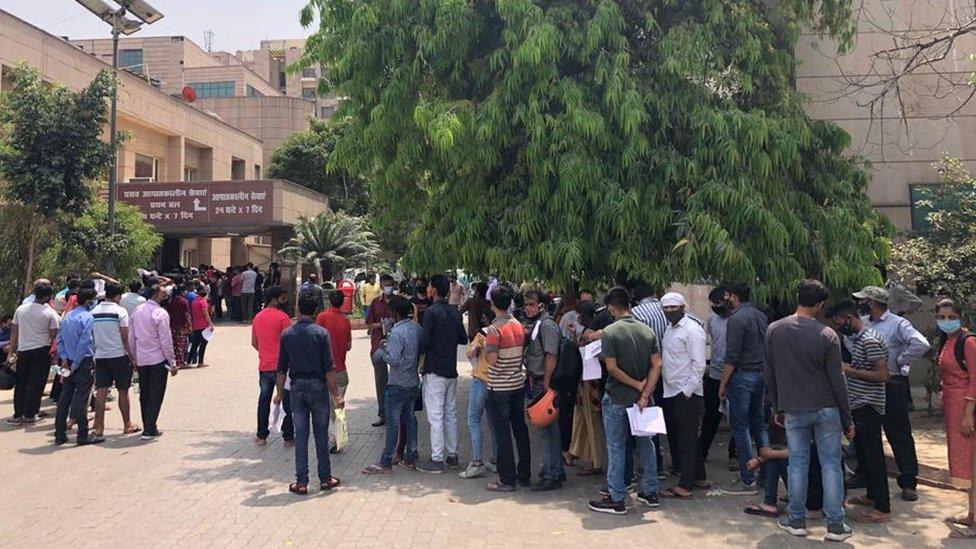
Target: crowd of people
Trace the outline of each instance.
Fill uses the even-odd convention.
[[[557,299],[527,283],[517,289],[494,278],[467,286],[445,274],[399,282],[387,274],[369,277],[358,290],[370,342],[377,405],[374,426],[386,430],[383,451],[363,474],[392,474],[394,466],[435,475],[454,469],[462,480],[497,474],[487,490],[512,493],[520,486],[542,492],[562,489],[570,466],[581,476],[605,475],[606,482],[588,507],[597,513],[626,514],[631,491],[639,505],[659,508],[662,499],[688,499],[718,487],[707,476],[705,464],[723,416],[730,423],[729,471],[738,471],[734,483],[719,487],[727,495],[758,495],[763,488],[763,501],[744,506],[745,513],[772,518],[792,535],[806,536],[808,520],[824,518],[828,540],[841,541],[853,535],[844,506],[863,508],[852,517],[867,524],[891,521],[891,505],[882,440],[883,431],[895,455],[902,500],[917,501],[918,462],[910,423],[908,375],[912,363],[928,351],[931,343],[907,320],[888,308],[888,290],[872,286],[831,303],[829,289],[814,279],[799,284],[793,313],[783,316],[753,302],[749,285],[728,282],[708,294],[712,312],[703,320],[691,314],[686,297],[635,282],[609,290],[599,303],[587,289]],[[55,443],[64,444],[75,427],[78,445],[103,443],[105,401],[114,384],[125,431],[151,440],[163,435],[157,424],[169,376],[203,362],[227,276],[203,266],[171,275],[144,272],[124,290],[117,281],[97,273],[85,279],[70,276],[59,293],[48,280],[39,280],[0,335],[16,377],[12,426],[32,424],[41,418],[40,403],[49,373],[55,374],[50,397],[56,400]],[[345,358],[352,345],[352,324],[343,310],[345,294],[322,287],[314,274],[296,292],[298,321],[291,321],[291,299],[274,264],[265,278],[251,266],[230,270],[230,309],[251,323],[252,345],[258,352],[259,390],[255,444],[267,445],[272,406],[282,405],[285,417],[279,429],[286,444],[295,447],[296,480],[288,490],[308,494],[310,435],[314,435],[320,490],[332,490],[342,482],[332,472],[329,454],[343,451],[338,429],[330,436],[328,427],[342,416],[349,379]],[[976,338],[962,325],[960,307],[945,299],[935,308],[950,468],[952,479],[973,484],[976,408]],[[464,345],[472,367],[467,413],[472,455],[462,464],[458,438],[458,347]],[[660,406],[667,434],[633,436],[629,414]],[[976,490],[971,489],[969,514],[948,519],[957,537],[975,537]],[[134,371],[138,376],[142,428],[131,420],[128,395]],[[420,456],[416,411],[425,410],[431,453]],[[529,429],[536,430],[542,445],[542,466],[532,470]],[[599,374],[586,376],[585,358],[594,345]],[[786,514],[778,508],[780,479],[789,490]],[[856,461],[856,473],[845,479],[844,460]],[[88,428],[88,408],[95,409],[94,427]]]

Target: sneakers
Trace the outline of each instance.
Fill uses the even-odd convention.
[[[493,473],[497,473],[497,464],[494,460],[489,460],[486,464],[485,466],[488,472]]]
[[[913,502],[918,500],[918,496],[917,489],[913,488],[906,488],[902,490],[902,498],[904,501]]]
[[[597,500],[593,500],[589,502],[588,506],[590,510],[601,513],[620,515],[626,514],[627,510],[624,501],[614,502],[609,495]]]
[[[790,533],[791,535],[799,537],[805,537],[808,533],[805,522],[792,520],[787,516],[783,516],[777,521],[777,525],[782,529]]]
[[[842,523],[828,524],[827,528],[827,532],[824,539],[827,541],[841,542],[853,536],[854,533],[852,528],[842,521]]]
[[[485,465],[478,462],[472,462],[468,464],[467,468],[459,473],[459,477],[465,479],[476,478],[482,476],[485,472],[486,468]]]
[[[444,462],[440,461],[424,460],[416,463],[416,469],[421,472],[432,474],[440,474],[444,472],[445,467]]]
[[[531,491],[536,492],[543,492],[557,490],[562,488],[562,485],[560,481],[549,479],[543,479],[537,484],[531,487]]]
[[[733,495],[754,495],[758,493],[755,482],[751,483],[745,483],[740,480],[736,480],[732,485],[722,490],[724,494]]]
[[[21,426],[23,423],[23,418],[19,417],[11,417],[6,419],[6,423],[9,425],[14,426]]]
[[[460,469],[459,459],[457,455],[448,455],[446,459],[446,466],[454,470]]]
[[[652,508],[656,508],[660,507],[659,497],[656,491],[651,493],[638,493],[636,496],[636,500],[641,503],[647,506]]]

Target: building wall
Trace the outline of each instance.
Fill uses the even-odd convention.
[[[314,103],[296,98],[276,96],[278,97],[252,97],[210,98],[198,100],[199,106],[218,115],[222,120],[251,134],[262,140],[264,146],[263,165],[268,166],[271,154],[293,133],[305,130],[308,126],[308,118],[314,115],[313,107]]]
[[[855,46],[846,56],[836,55],[837,44],[814,35],[803,35],[797,44],[796,57],[800,61],[796,87],[808,97],[806,109],[811,118],[832,120],[849,132],[852,139],[849,152],[864,156],[874,164],[868,193],[873,205],[901,229],[911,229],[910,185],[940,181],[931,164],[945,152],[958,156],[976,168],[976,147],[972,138],[976,133],[976,102],[966,106],[948,120],[945,115],[960,107],[971,92],[971,87],[963,86],[957,90],[945,85],[949,81],[965,83],[974,68],[968,56],[976,50],[976,37],[969,35],[959,37],[946,59],[903,80],[900,101],[893,96],[878,104],[873,115],[867,103],[879,90],[861,89],[851,83],[869,81],[874,70],[885,71],[883,67],[872,68],[872,53],[894,46],[891,35],[877,29],[911,30],[923,35],[928,31],[953,25],[952,16],[959,16],[964,23],[974,15],[970,6],[944,20],[947,9],[956,5],[945,0],[865,0]]]
[[[212,66],[187,68],[184,72],[185,83],[231,81],[235,83],[234,96],[247,96],[247,84],[266,96],[280,96],[278,89],[270,84],[251,70],[243,65],[216,65]]]

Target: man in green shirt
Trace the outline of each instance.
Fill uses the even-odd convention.
[[[627,439],[631,436],[627,409],[635,405],[641,409],[648,408],[652,394],[661,374],[661,358],[659,345],[655,334],[648,326],[631,316],[628,291],[616,287],[606,295],[605,304],[615,321],[603,330],[601,356],[606,366],[608,377],[602,405],[607,451],[607,486],[609,494],[601,499],[589,502],[589,508],[593,511],[612,514],[626,514],[625,498],[627,491],[624,474]],[[645,466],[636,500],[650,507],[659,507],[657,468],[652,437],[636,437],[636,447]]]

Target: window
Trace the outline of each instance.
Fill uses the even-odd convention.
[[[119,57],[118,62],[120,68],[139,74],[143,73],[143,49],[123,49],[119,51]]]
[[[286,89],[286,81],[287,83],[286,73],[282,71],[283,72],[279,72],[279,89],[283,91]]]
[[[306,99],[316,99],[316,92],[315,88],[303,88],[301,96]]]
[[[196,92],[198,98],[223,97],[233,97],[235,93],[235,83],[232,81],[220,81],[216,82],[192,82],[187,84]]]
[[[240,159],[232,158],[231,169],[231,180],[242,180],[246,179],[246,165],[245,161]]]
[[[317,78],[316,70],[313,68],[305,68],[302,73],[302,77],[305,78]]]
[[[320,118],[330,118],[333,114],[335,110],[335,106],[323,106],[320,111],[321,113]]]
[[[198,172],[196,168],[190,167],[188,166],[184,168],[184,181],[190,182],[191,181],[196,181],[198,177]]]
[[[260,180],[262,175],[262,169],[260,165],[256,164],[254,166],[254,179],[256,180]]]
[[[250,97],[262,97],[265,95],[259,91],[255,88],[248,84],[246,84],[246,95]]]
[[[159,160],[150,156],[139,153],[135,154],[135,172],[134,177],[129,181],[142,182],[153,182],[157,180],[159,164]]]

